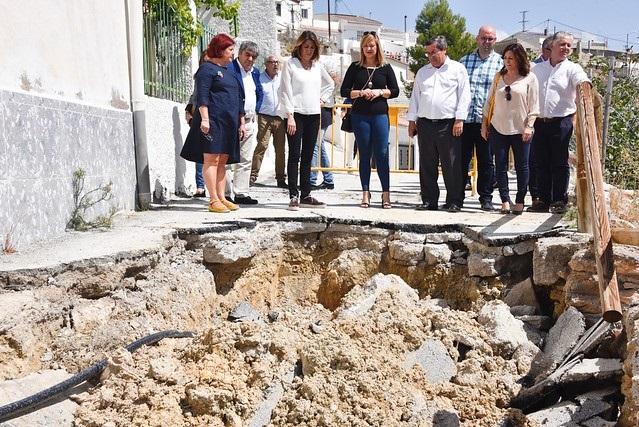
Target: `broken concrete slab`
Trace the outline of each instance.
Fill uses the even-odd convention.
[[[579,405],[573,401],[562,402],[545,409],[527,415],[527,418],[536,422],[545,427],[564,427],[570,425],[576,425],[601,413],[611,408],[611,405],[606,402],[594,400],[588,400],[585,405]]]
[[[428,339],[417,350],[407,353],[402,366],[405,370],[409,370],[416,364],[421,366],[424,371],[424,374],[429,383],[433,383],[447,382],[457,374],[457,368],[455,363],[449,354],[445,346],[438,340]]]
[[[27,375],[22,378],[6,381],[0,383],[0,406],[11,403],[29,396],[68,379],[73,376],[64,370],[44,370]],[[6,422],[2,424],[5,427],[38,427],[59,426],[61,427],[74,425],[74,414],[78,405],[70,400],[65,399],[46,407]]]
[[[521,316],[516,316],[516,318],[536,329],[543,331],[548,331],[552,326],[552,318],[548,316],[538,315],[525,315]]]
[[[543,350],[546,355],[552,360],[555,365],[560,363],[572,348],[580,337],[585,333],[585,316],[573,307],[567,307],[569,308],[560,315],[555,324],[550,330],[546,338],[546,343]]]
[[[464,234],[459,232],[448,232],[446,233],[431,233],[427,234],[425,239],[425,243],[440,244],[440,243],[455,242],[462,241]]]
[[[613,427],[617,426],[617,422],[615,421],[608,421],[598,416],[592,418],[582,422],[581,425],[584,427]]]
[[[567,371],[561,378],[562,383],[571,383],[584,382],[596,380],[605,381],[620,378],[623,374],[622,365],[622,361],[618,359],[595,358],[593,359],[584,359],[579,363]]]
[[[488,335],[488,341],[491,346],[500,352],[509,355],[513,353],[520,345],[529,341],[524,329],[524,323],[518,320],[511,314],[508,306],[500,300],[495,300],[487,303],[483,306],[478,315],[477,321],[484,326]]]

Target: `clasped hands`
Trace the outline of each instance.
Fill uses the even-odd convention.
[[[378,97],[382,96],[382,89],[365,89],[360,91],[360,97],[370,101]]]

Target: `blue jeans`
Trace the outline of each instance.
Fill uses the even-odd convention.
[[[517,191],[515,199],[515,203],[519,203],[523,204],[526,194],[529,181],[529,155],[531,146],[530,142],[523,142],[521,134],[511,135],[501,135],[491,124],[489,132],[489,141],[496,160],[496,176],[498,184],[499,192],[502,203],[511,202],[510,198],[507,172],[508,168],[508,157],[509,151],[512,147],[515,164],[517,183]]]
[[[359,155],[359,171],[361,184],[363,192],[369,190],[371,167],[371,158],[374,154],[378,175],[382,186],[382,191],[389,191],[390,182],[389,163],[389,120],[387,114],[367,115],[351,113],[353,131],[358,149]]]
[[[312,161],[312,166],[330,167],[330,161],[324,141],[324,137],[326,133],[327,128],[323,128],[321,134],[321,138],[319,144],[321,147],[321,164],[318,164],[318,144],[315,144]],[[323,182],[327,184],[333,184],[333,176],[332,172],[328,171],[322,171],[323,178]],[[317,180],[318,172],[312,170],[310,177],[311,185],[317,185]]]
[[[195,172],[196,189],[201,189],[205,188],[205,183],[203,177],[203,164],[201,163],[196,163]]]

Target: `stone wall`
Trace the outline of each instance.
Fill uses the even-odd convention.
[[[85,192],[109,181],[113,182],[113,199],[109,202],[102,203],[90,212],[89,216],[106,213],[113,205],[119,210],[133,210],[135,195],[135,174],[132,120],[130,112],[109,108],[103,108],[30,94],[0,90],[0,183],[0,234],[11,233],[18,249],[37,240],[55,237],[63,233],[73,207],[72,190],[72,175],[79,167],[86,171]]]
[[[194,163],[186,161],[179,156],[189,129],[184,117],[185,104],[151,97],[147,97],[146,122],[146,129],[149,163],[149,171],[151,187],[154,201],[161,202],[167,199],[170,194],[190,194],[195,190]]]

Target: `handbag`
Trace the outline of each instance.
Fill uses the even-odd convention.
[[[501,73],[499,71],[495,76],[492,85],[492,90],[490,94],[487,110],[483,116],[482,125],[488,130],[490,126],[494,112],[495,104],[495,96],[500,77],[501,77]]]
[[[341,130],[347,132],[352,133],[353,131],[351,117],[351,112],[354,105],[357,100],[357,98],[352,101],[352,106],[346,112],[342,119]],[[364,85],[360,91],[365,89],[371,80],[375,70],[369,75],[367,82]]]

